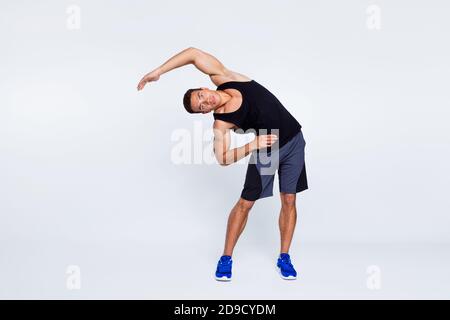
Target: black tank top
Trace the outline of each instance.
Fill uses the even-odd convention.
[[[214,119],[232,123],[244,131],[253,130],[256,135],[267,134],[278,134],[278,139],[277,143],[279,148],[286,143],[300,131],[302,127],[299,122],[295,119],[272,93],[254,80],[244,82],[234,81],[226,82],[218,86],[216,90],[222,90],[230,88],[240,91],[242,98],[242,103],[239,109],[233,112],[223,113],[213,113]],[[260,129],[266,129],[265,133],[260,131]],[[278,132],[271,130],[278,129]]]

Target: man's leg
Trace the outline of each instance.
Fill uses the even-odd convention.
[[[281,202],[281,209],[279,219],[279,224],[281,244],[280,253],[288,253],[290,247],[294,232],[297,218],[296,203],[296,193],[284,193],[280,192]]]
[[[228,221],[224,250],[223,255],[232,256],[233,250],[236,244],[238,239],[245,227],[248,217],[249,212],[253,205],[255,201],[251,201],[240,198],[231,211],[229,216]]]

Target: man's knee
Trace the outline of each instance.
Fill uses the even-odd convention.
[[[296,194],[292,194],[284,193],[286,194],[281,194],[281,198],[282,206],[286,208],[291,208],[295,207],[296,203]]]
[[[245,211],[249,211],[253,206],[255,201],[252,201],[244,199],[241,197],[238,202],[237,204],[240,209]]]

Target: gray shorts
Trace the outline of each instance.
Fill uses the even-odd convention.
[[[305,142],[302,132],[300,131],[279,149],[278,148],[267,151],[269,149],[262,149],[257,152],[252,153],[248,166],[243,191],[242,189],[241,198],[252,201],[263,198],[273,196],[273,186],[275,171],[278,171],[279,185],[280,192],[287,193],[297,193],[308,189],[305,162]]]

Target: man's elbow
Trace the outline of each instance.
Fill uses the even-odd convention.
[[[230,163],[226,161],[226,157],[224,156],[220,157],[216,157],[216,159],[220,166],[228,166]]]
[[[227,166],[231,164],[226,162],[227,161],[222,161],[218,160],[219,165],[223,166]]]
[[[191,52],[193,58],[195,61],[195,58],[199,56],[199,55],[202,51],[199,49],[194,47],[190,47],[186,49]]]

